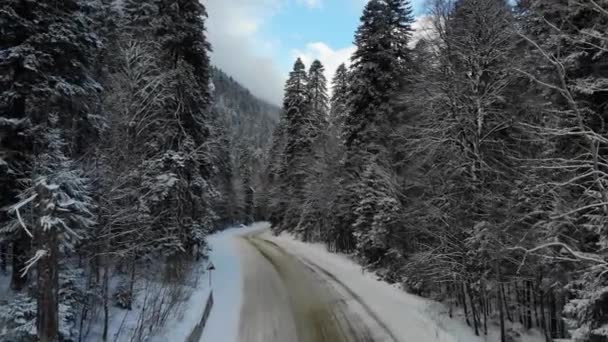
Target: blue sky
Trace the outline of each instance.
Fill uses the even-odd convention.
[[[209,38],[214,48],[212,55],[212,62],[234,77],[258,96],[275,103],[280,103],[283,83],[297,56],[302,57],[307,65],[314,59],[319,59],[326,65],[328,78],[332,78],[334,69],[342,62],[347,62],[354,48],[352,43],[362,10],[366,0],[202,0],[209,12],[208,27]],[[423,4],[426,0],[413,0],[412,4],[418,17],[423,14]]]

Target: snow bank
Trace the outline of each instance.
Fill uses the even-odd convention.
[[[499,327],[495,325],[489,326],[488,336],[475,336],[473,330],[460,318],[450,319],[447,313],[447,307],[437,302],[409,294],[385,282],[378,280],[374,274],[363,272],[362,267],[344,255],[330,253],[323,244],[309,244],[296,240],[293,236],[286,234],[275,237],[265,232],[263,237],[276,243],[289,252],[317,266],[334,275],[338,281],[345,285],[361,299],[363,303],[401,341],[408,342],[466,342],[499,341]],[[520,342],[545,342],[541,334],[534,331],[521,336]]]

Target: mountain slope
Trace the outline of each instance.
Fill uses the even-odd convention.
[[[251,223],[255,215],[255,193],[260,190],[263,181],[262,170],[267,153],[266,148],[270,145],[273,130],[277,123],[281,109],[254,96],[249,90],[218,68],[212,68],[213,98],[212,108],[223,122],[228,134],[225,146],[219,147],[226,150],[224,163],[228,163],[232,173],[222,180],[224,197],[224,207],[219,209],[221,217],[231,218],[225,225],[241,222]]]

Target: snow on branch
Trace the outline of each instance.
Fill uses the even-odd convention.
[[[22,218],[19,209],[20,209],[24,206],[32,202],[39,195],[35,194],[34,194],[29,197],[21,201],[10,207],[9,206],[8,212],[11,213],[16,213],[19,222],[22,227],[31,238],[33,238],[33,234],[29,231]]]
[[[572,248],[564,243],[560,242],[551,242],[529,249],[520,246],[508,248],[508,250],[517,250],[522,251],[525,253],[521,263],[517,270],[517,274],[519,274],[526,261],[527,256],[538,251],[549,248],[554,247],[561,247],[574,257],[577,261],[586,262],[590,262],[598,265],[604,268],[608,268],[608,263],[605,261],[590,254],[576,251]]]
[[[45,250],[37,250],[34,256],[28,260],[26,261],[25,266],[22,270],[21,276],[24,277],[35,264],[41,259],[47,256],[48,252]]]

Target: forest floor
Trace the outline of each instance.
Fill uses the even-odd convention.
[[[348,256],[330,253],[323,245],[304,243],[287,234],[276,237],[270,234],[268,224],[259,223],[245,229],[235,229],[216,235],[209,240],[213,250],[210,257],[216,268],[213,276],[215,305],[200,342],[351,342],[466,342],[499,341],[497,324],[490,324],[488,336],[476,336],[471,328],[466,325],[462,316],[449,317],[447,307],[440,303],[409,294],[394,286],[377,279],[376,275],[365,271]],[[509,326],[510,334],[516,342],[541,342],[545,340],[538,331],[525,331],[518,325]]]

